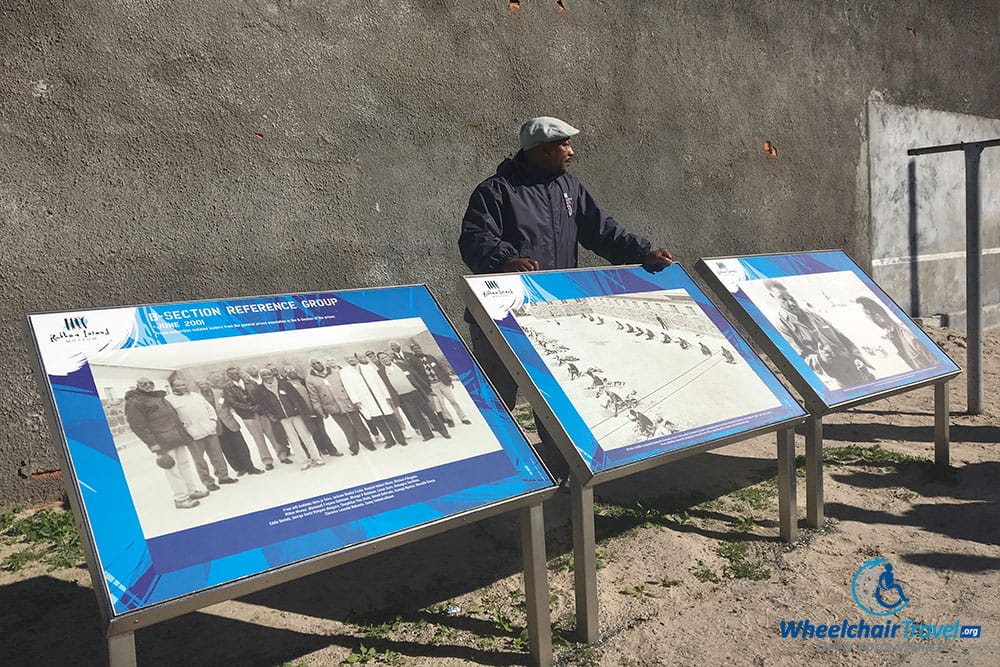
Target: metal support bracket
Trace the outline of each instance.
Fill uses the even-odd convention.
[[[552,640],[546,565],[546,558],[543,511],[541,503],[521,509],[521,529],[528,636],[531,664],[537,667],[549,667],[552,663]]]
[[[934,429],[935,439],[935,465],[943,467],[950,465],[950,402],[947,381],[934,384],[934,393],[935,425]]]
[[[822,417],[814,415],[809,417],[805,423],[806,435],[806,489],[807,525],[811,527],[821,527],[824,523],[822,435]]]
[[[790,543],[796,541],[798,534],[795,458],[795,433],[793,428],[777,430],[778,493],[779,497],[779,529],[782,540]]]
[[[592,487],[585,488],[571,479],[571,510],[573,533],[574,563],[574,577],[576,600],[576,633],[580,641],[593,644],[599,637],[599,621],[596,573],[596,548],[593,491]]]
[[[136,667],[137,663],[134,632],[129,632],[109,637],[107,641],[109,661],[109,667]]]

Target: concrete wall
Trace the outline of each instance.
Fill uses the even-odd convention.
[[[23,311],[418,282],[427,282],[455,320],[461,316],[453,285],[463,270],[455,246],[456,229],[471,188],[512,150],[519,121],[540,113],[562,116],[582,129],[575,170],[601,202],[630,228],[672,248],[687,266],[703,255],[843,247],[865,265],[869,260],[865,108],[869,100],[989,117],[1000,107],[997,3],[993,0],[874,0],[863,2],[572,0],[522,0],[516,10],[505,0],[273,0],[74,0],[9,0],[0,5],[0,214],[6,241],[0,253],[4,277],[0,343],[6,362],[0,372],[0,505],[25,504],[57,495],[58,480],[33,476],[58,467],[20,330]]]
[[[940,315],[947,325],[965,326],[966,276],[966,190],[965,157],[963,151],[908,157],[907,149],[1000,139],[1000,119],[987,119],[968,115],[874,103],[869,107],[869,131],[872,270],[874,279],[911,315],[929,316]],[[983,250],[983,321],[985,326],[1000,325],[1000,146],[983,149],[980,164],[980,219]],[[992,86],[997,84],[1000,74],[994,74]]]

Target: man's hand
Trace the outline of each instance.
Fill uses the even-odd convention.
[[[527,272],[539,270],[539,263],[535,260],[528,258],[518,258],[509,260],[500,267],[502,272],[506,273],[515,272]]]
[[[659,248],[648,253],[642,263],[644,268],[651,272],[657,272],[669,266],[673,263],[673,258],[671,252],[665,248]]]

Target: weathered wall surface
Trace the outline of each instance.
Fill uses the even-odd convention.
[[[912,315],[942,315],[948,325],[964,327],[966,320],[966,172],[964,151],[908,157],[908,149],[1000,139],[1000,119],[987,119],[968,115],[874,103],[869,106],[869,161],[871,214],[870,220],[873,278]],[[982,305],[984,326],[1000,325],[1000,147],[989,147],[981,152],[979,187],[981,237],[984,257],[982,263]]]
[[[419,282],[427,282],[455,320],[461,312],[453,287],[463,269],[454,243],[469,190],[512,150],[519,121],[540,113],[562,116],[582,129],[575,170],[601,202],[630,228],[670,247],[688,265],[704,255],[843,247],[865,265],[869,258],[865,107],[868,99],[989,117],[1000,109],[997,2],[990,0],[884,0],[835,2],[580,0],[523,0],[515,11],[506,0],[323,0],[170,0],[9,0],[0,5],[0,215],[5,241],[0,253],[4,277],[0,343],[6,363],[0,370],[0,505],[25,504],[58,495],[58,480],[32,476],[58,468],[20,326],[24,311]],[[777,147],[776,158],[762,150],[765,140]]]

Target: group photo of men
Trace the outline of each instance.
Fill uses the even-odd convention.
[[[253,341],[200,341],[168,355],[166,346],[158,359],[155,350],[135,351],[128,360],[119,353],[114,364],[92,361],[91,368],[137,508],[147,507],[151,516],[203,514],[207,520],[245,511],[247,501],[263,507],[357,485],[501,448],[452,368],[426,329],[393,339],[371,340],[371,329],[385,323],[372,323],[363,342],[319,347],[313,344],[317,334],[298,331],[278,333],[280,345],[273,353],[254,349]],[[170,518],[151,522],[167,532],[192,523],[189,519]],[[178,356],[188,356],[193,363],[163,367]],[[241,347],[254,351],[253,355],[225,356]],[[205,511],[213,504],[227,507],[225,512]],[[266,479],[281,477],[277,491]],[[309,475],[323,475],[318,482]]]

